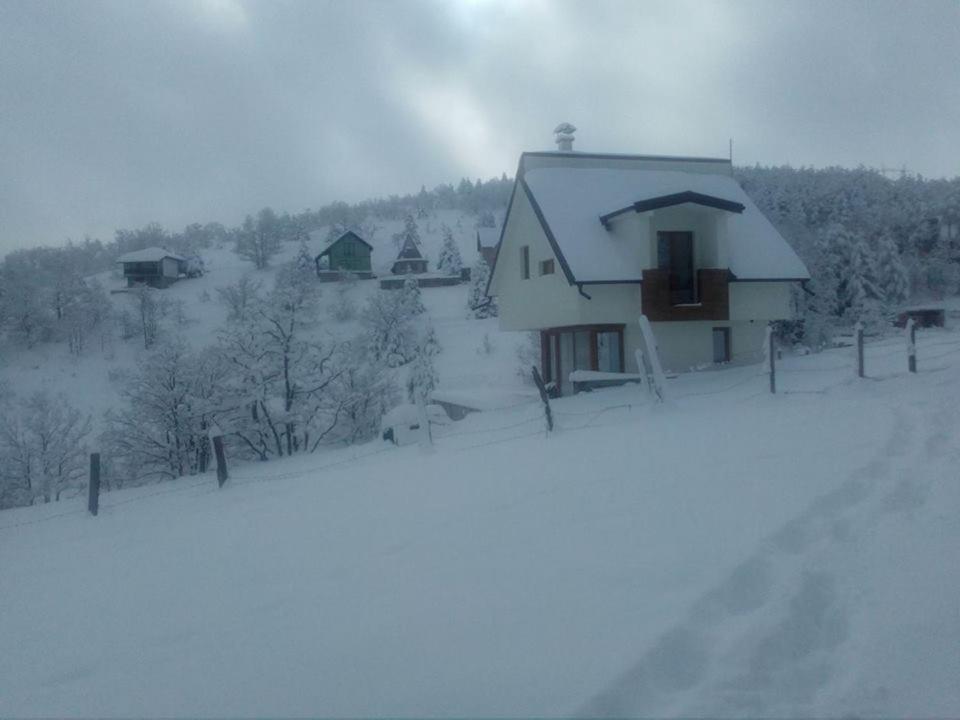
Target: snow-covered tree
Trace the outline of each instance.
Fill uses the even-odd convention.
[[[410,361],[414,356],[416,345],[414,316],[404,298],[403,291],[380,290],[369,298],[361,314],[361,318],[365,328],[366,337],[365,342],[372,359],[391,368],[397,367]]]
[[[250,216],[246,217],[241,228],[236,232],[235,251],[239,256],[254,263],[256,269],[264,269],[269,265],[270,261],[280,250],[283,230],[281,220],[271,208],[263,208],[257,215],[256,219]]]
[[[105,417],[107,429],[104,438],[118,472],[125,473],[127,480],[135,481],[153,477],[173,478],[205,471],[211,460],[208,434],[218,415],[225,412],[222,405],[226,368],[220,356],[211,351],[194,353],[180,340],[159,343],[156,350],[142,359],[135,373],[125,382],[122,392],[126,407],[109,410]]]
[[[248,310],[259,300],[262,283],[245,274],[234,283],[216,289],[219,299],[228,308],[228,320],[235,321],[242,321],[246,318]]]
[[[399,402],[400,396],[394,375],[388,368],[370,360],[366,355],[363,344],[359,343],[353,346],[350,356],[344,367],[344,371],[337,383],[334,392],[338,394],[343,406],[337,437],[348,445],[371,439],[379,433],[381,417]]]
[[[884,296],[877,279],[877,271],[872,249],[862,237],[854,242],[851,252],[848,283],[849,305],[846,310],[846,318],[849,325],[860,321],[869,332],[880,332],[885,327],[883,304]]]
[[[438,378],[433,359],[437,351],[435,339],[424,337],[422,341],[418,346],[414,357],[409,367],[409,372],[406,385],[408,399],[412,404],[428,404],[431,393],[436,389]],[[432,335],[432,326],[429,331]]]
[[[480,254],[471,272],[471,284],[468,299],[468,308],[472,317],[481,318],[495,317],[498,313],[494,298],[486,296],[486,291],[489,280],[490,269],[484,257]]]
[[[882,292],[885,304],[889,307],[897,305],[907,299],[909,292],[909,274],[897,248],[896,242],[891,232],[884,232],[878,237],[877,248],[876,267],[878,284]]]
[[[404,218],[404,228],[399,232],[393,235],[393,240],[398,250],[403,247],[406,242],[411,242],[418,247],[421,245],[421,240],[418,226],[414,218],[411,214],[407,213]]]
[[[86,474],[86,440],[90,432],[90,418],[82,415],[63,395],[53,396],[44,390],[16,403],[13,409],[0,416],[0,508],[42,502],[59,501],[63,492],[69,489],[82,487]]]
[[[335,431],[344,402],[333,391],[333,385],[343,372],[342,344],[334,342],[321,343],[315,340],[310,330],[316,321],[316,289],[314,285],[283,282],[280,277],[276,287],[266,298],[255,303],[243,322],[230,325],[220,335],[220,354],[230,367],[229,390],[235,411],[230,421],[231,432],[246,450],[259,459],[313,451]]]
[[[316,266],[315,261],[304,237],[300,241],[297,255],[294,261],[294,264],[298,277],[307,278],[314,282],[316,278]]]
[[[404,313],[412,317],[424,314],[426,311],[422,301],[422,294],[418,283],[415,279],[407,278],[399,294],[398,300]]]
[[[443,240],[437,262],[437,270],[451,275],[459,276],[463,266],[463,262],[459,248],[454,238],[452,230],[445,224],[442,227],[442,234]]]

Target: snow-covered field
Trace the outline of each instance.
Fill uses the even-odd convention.
[[[903,343],[897,336],[868,347],[866,380],[854,379],[850,349],[782,359],[776,397],[756,366],[685,375],[668,381],[669,403],[653,406],[638,387],[610,389],[553,402],[559,429],[547,437],[537,401],[476,414],[437,431],[433,453],[376,443],[278,462],[236,466],[224,490],[209,475],[107,494],[98,518],[85,515],[82,499],[0,513],[0,715],[63,716],[465,715],[954,716],[960,714],[960,573],[955,558],[960,542],[960,332],[921,331],[918,375],[907,375]],[[514,383],[513,337],[496,333],[495,325],[462,320],[462,287],[424,293],[444,348],[438,369],[458,387]],[[496,348],[492,356],[476,353],[486,331]]]

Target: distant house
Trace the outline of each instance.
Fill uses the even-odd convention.
[[[391,272],[396,275],[403,274],[421,274],[427,272],[427,261],[422,255],[415,242],[408,237],[404,243],[396,260],[394,261]]]
[[[355,274],[364,279],[368,279],[373,277],[371,270],[371,258],[372,246],[353,231],[346,231],[315,258],[317,274],[321,280],[338,280],[347,272]]]
[[[492,268],[495,262],[498,248],[500,230],[494,227],[479,227],[476,232],[476,247],[478,254],[482,256],[486,262],[488,266]]]
[[[151,247],[122,255],[117,262],[123,265],[123,273],[129,287],[142,284],[158,288],[166,288],[177,280],[180,275],[187,273],[188,261],[181,256],[159,247]]]
[[[571,151],[572,136],[566,132],[559,151],[522,153],[498,253],[486,293],[497,298],[501,330],[538,331],[541,342],[541,375],[564,395],[575,392],[573,372],[638,373],[635,351],[644,346],[638,319],[642,313],[650,321],[662,364],[668,370],[681,371],[707,364],[758,358],[768,322],[792,317],[791,288],[810,279],[806,266],[736,182],[729,159],[594,154]]]

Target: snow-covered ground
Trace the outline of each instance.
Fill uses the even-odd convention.
[[[538,401],[520,400],[437,429],[434,453],[376,443],[273,463],[238,465],[224,490],[209,475],[107,494],[98,518],[85,515],[82,499],[0,513],[0,716],[510,715],[953,716],[960,714],[960,573],[955,558],[960,542],[960,332],[920,331],[919,374],[907,375],[903,341],[896,337],[868,346],[866,380],[854,379],[850,348],[781,360],[776,397],[755,365],[686,375],[668,381],[669,402],[653,406],[639,387],[609,389],[553,402],[559,430],[547,437]],[[461,316],[458,287],[423,293],[443,343],[441,376],[459,386],[511,382],[514,338]],[[492,355],[476,352],[486,331],[495,347]]]

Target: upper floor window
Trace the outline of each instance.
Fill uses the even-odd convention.
[[[555,262],[553,258],[544,260],[539,263],[540,276],[554,274],[555,270]]]
[[[521,277],[525,280],[530,278],[530,265],[529,246],[522,246],[520,250],[521,252]]]

